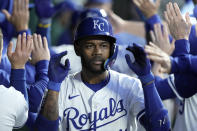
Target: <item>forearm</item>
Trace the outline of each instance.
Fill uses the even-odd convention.
[[[145,28],[147,33],[148,33],[152,30],[154,30],[154,25],[160,23],[163,27],[162,22],[158,14],[156,14],[150,17],[151,18],[146,19],[145,24]]]
[[[144,23],[143,22],[131,21],[126,21],[125,24],[124,28],[123,26],[123,31],[134,35],[139,36],[143,38],[145,38],[145,32]]]
[[[36,82],[32,85],[30,85],[30,87],[28,91],[29,97],[29,103],[30,111],[35,113],[38,112],[39,108],[40,108],[41,102],[47,89],[49,79],[48,78],[48,67],[49,61],[45,60],[41,61],[36,64]]]
[[[58,105],[58,101],[59,93],[55,91],[49,90],[47,94],[46,99],[44,101],[43,105],[39,114],[36,121],[35,127],[36,127],[38,131],[46,131],[50,130],[53,131],[57,131],[58,129],[60,117],[59,116]]]
[[[10,77],[8,73],[3,70],[0,70],[0,85],[3,85],[8,88],[10,85],[10,78],[8,77]]]
[[[49,81],[48,76],[48,71],[49,61],[47,60],[42,60],[38,62],[37,62],[35,66],[36,68],[36,81],[38,82],[40,80],[44,80],[48,82]]]
[[[21,92],[24,96],[27,102],[28,102],[28,98],[27,87],[26,83],[25,70],[23,69],[12,69],[11,72],[10,81],[10,85],[12,86],[17,90]]]
[[[45,20],[47,21],[39,22],[36,29],[36,33],[41,35],[43,38],[45,35],[46,39],[47,37],[48,45],[51,46],[51,32],[50,34],[51,30],[51,20]]]
[[[155,86],[159,95],[160,96],[162,100],[170,99],[171,98],[175,98],[176,96],[169,84],[168,81],[168,79],[163,79],[157,76],[155,76]]]
[[[40,131],[50,130],[54,131],[58,130],[59,122],[60,119],[59,114],[58,100],[59,96],[59,92],[52,90],[49,88],[57,88],[53,86],[59,86],[57,87],[61,86],[59,84],[55,85],[53,81],[51,85],[51,82],[49,82],[48,87],[48,92],[45,99],[44,98],[43,104],[41,108],[41,110],[38,117],[36,121],[36,128]]]
[[[153,131],[157,131],[164,130],[168,131],[170,128],[170,122],[168,116],[167,110],[165,109],[159,96],[155,86],[154,81],[149,81],[149,83],[147,80],[146,84],[143,80],[143,90],[144,94],[145,104],[146,117],[148,121],[148,125],[147,129]],[[151,76],[146,76],[150,78],[148,79],[150,80],[152,74],[149,75]]]
[[[41,109],[40,114],[46,118],[46,119],[50,120],[54,121],[52,120],[57,120],[59,116],[58,102],[59,92],[53,91],[54,90],[49,90],[47,94],[46,99],[44,101],[43,107]]]

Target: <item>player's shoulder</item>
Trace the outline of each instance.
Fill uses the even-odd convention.
[[[117,80],[124,83],[124,82],[135,83],[141,83],[139,79],[128,75],[126,74],[120,73],[116,71],[112,70],[108,70],[110,71],[111,79],[114,80],[112,81]]]
[[[3,85],[0,85],[0,92],[2,93],[6,93],[13,96],[23,96],[21,92],[18,91],[13,87],[12,86],[8,88]]]

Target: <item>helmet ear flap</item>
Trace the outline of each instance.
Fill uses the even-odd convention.
[[[77,42],[75,42],[74,45],[74,49],[77,56],[81,56],[80,53],[81,55],[80,50],[79,43]]]

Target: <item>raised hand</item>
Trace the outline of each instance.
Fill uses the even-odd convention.
[[[67,53],[67,51],[63,52],[59,54],[57,54],[52,56],[49,64],[49,70],[48,72],[49,80],[54,82],[57,83],[61,83],[65,78],[67,76],[70,69],[70,63],[68,59],[66,59],[65,64],[66,65],[62,65],[60,62],[62,57],[66,55]]]
[[[42,60],[50,60],[50,53],[48,47],[48,43],[46,37],[42,37],[44,38],[42,40],[41,35],[34,34],[33,37],[33,43],[34,47],[32,53],[32,58],[31,63],[35,65],[36,63]]]
[[[8,21],[13,24],[16,29],[17,32],[18,30],[18,32],[23,30],[27,30],[28,29],[29,15],[29,7],[28,9],[29,4],[29,0],[14,0],[13,9],[13,11],[11,15],[7,10],[3,9],[2,11],[5,15]]]
[[[7,54],[9,59],[10,60],[12,69],[24,69],[25,67],[25,65],[29,58],[33,48],[33,41],[31,36],[29,34],[26,38],[26,33],[25,33],[21,36],[22,35],[18,35],[16,46],[15,52],[12,52],[13,43],[11,41],[10,43],[7,50]]]
[[[134,4],[138,7],[147,18],[149,18],[154,15],[157,14],[160,4],[160,0],[156,0],[156,2],[154,2],[150,0],[133,0]]]
[[[145,50],[148,55],[147,57],[157,63],[161,64],[161,70],[159,70],[163,73],[170,73],[171,69],[171,63],[170,56],[168,54],[161,50],[161,49],[151,42],[150,41],[149,45],[147,45],[145,46]]]
[[[190,33],[191,27],[192,25],[190,20],[189,13],[186,13],[185,18],[186,19],[185,21],[181,14],[180,10],[177,4],[177,3],[172,4],[170,1],[166,6],[166,11],[164,13],[165,19],[169,27],[170,32],[171,34],[175,39],[176,40],[184,39],[188,40],[189,35]]]
[[[171,55],[173,52],[175,48],[175,44],[174,46],[175,40],[173,39],[172,43],[170,43],[168,29],[167,31],[167,27],[164,23],[163,27],[163,31],[162,32],[161,25],[159,24],[155,24],[154,27],[154,33],[153,31],[149,32],[151,33],[151,36],[153,43],[157,45],[158,47],[169,55]]]
[[[147,59],[146,54],[143,48],[143,47],[140,46],[136,44],[133,44],[133,47],[130,46],[126,49],[129,51],[132,53],[133,53],[135,60],[133,63],[131,60],[129,54],[126,54],[125,56],[127,63],[130,68],[131,69],[139,76],[144,76],[150,74],[151,70],[151,68],[150,61]]]

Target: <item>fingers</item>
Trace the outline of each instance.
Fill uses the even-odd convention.
[[[10,22],[11,15],[7,10],[3,9],[2,11],[5,15],[7,20]]]
[[[39,48],[38,43],[38,39],[37,34],[33,34],[33,40],[34,50],[37,50]]]
[[[43,46],[46,50],[48,48],[48,44],[47,39],[46,37],[43,37]]]
[[[162,33],[161,26],[160,24],[155,24],[154,26],[155,36],[157,41],[159,42],[163,37]]]
[[[10,58],[12,55],[13,42],[10,42],[8,46],[7,51],[8,58]]]
[[[68,53],[66,52],[68,51],[63,51],[65,52],[60,52],[62,53],[58,54],[58,58],[59,60]]]
[[[153,42],[154,44],[156,40],[154,32],[151,30],[150,33],[151,38]]]
[[[31,35],[28,35],[27,38],[27,51],[30,53],[32,51],[33,47],[33,40]]]
[[[192,25],[188,11],[185,15],[186,22],[190,25],[188,26],[192,26]]]
[[[168,25],[170,24],[170,20],[169,20],[167,11],[164,11],[164,17]]]
[[[172,18],[172,20],[177,18],[175,17],[177,16],[173,5],[170,1],[168,5],[169,7],[169,13],[171,14]]]
[[[176,17],[177,16],[180,18],[182,18],[181,12],[177,4],[177,3],[172,4],[174,5],[174,12],[176,13]]]
[[[160,0],[156,0],[156,6],[159,7],[160,5]]]
[[[41,35],[38,35],[38,46],[39,48],[43,48],[42,40]]]
[[[26,42],[27,44],[26,40],[27,41],[26,33],[23,33],[22,38],[21,50],[24,51],[26,50],[27,46]]]
[[[19,34],[17,39],[16,48],[15,50],[17,51],[21,51],[21,41],[22,43],[21,37],[23,37]]]
[[[166,40],[167,39],[169,34],[168,35],[168,30],[166,24],[164,24],[163,27],[163,36]]]

